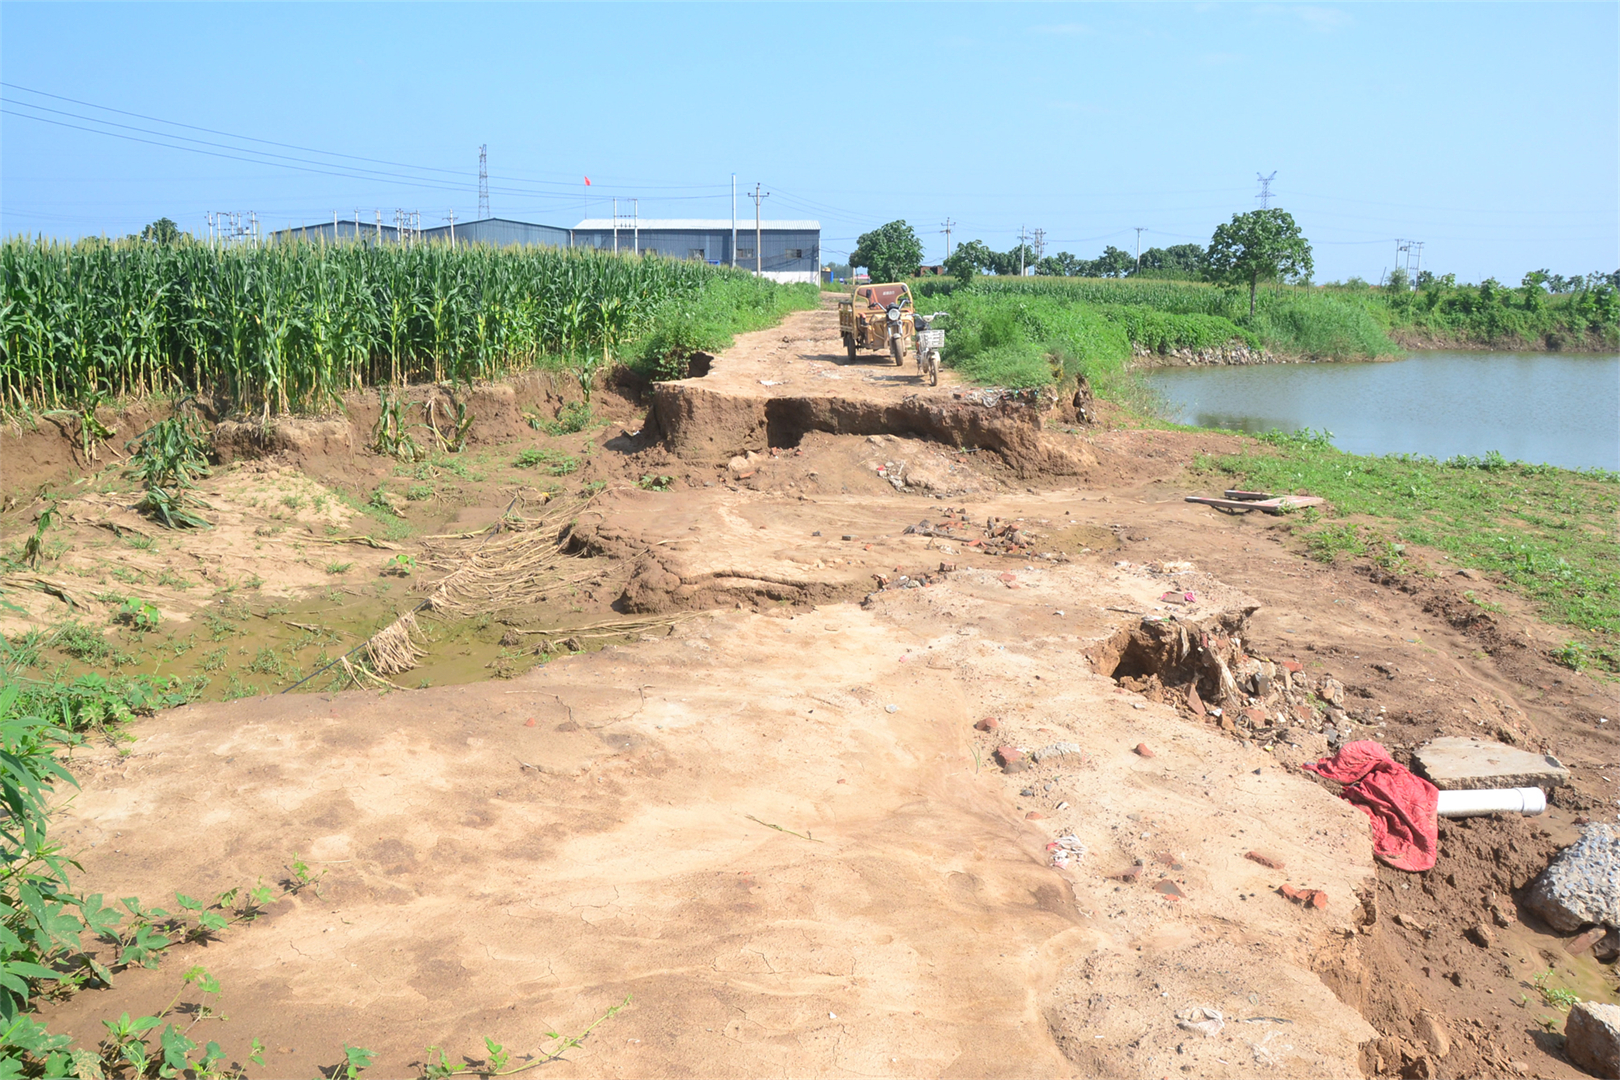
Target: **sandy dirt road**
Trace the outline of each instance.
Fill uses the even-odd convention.
[[[847,365],[823,310],[751,336],[664,399],[664,429],[604,437],[603,469],[669,471],[673,493],[614,487],[576,525],[576,547],[610,565],[620,610],[678,612],[680,620],[631,644],[557,660],[516,679],[397,693],[302,694],[190,706],[139,723],[134,744],[75,755],[83,789],[62,816],[93,888],[112,896],[205,895],[282,874],[296,852],[324,877],[255,923],[47,1010],[53,1028],[94,1040],[101,1017],[167,1002],[185,965],[202,963],[222,982],[228,1021],[209,1032],[237,1056],[255,1034],[269,1045],[267,1075],[302,1075],[336,1064],[346,1043],[376,1049],[379,1075],[409,1074],[430,1045],[478,1059],[486,1034],[522,1054],[584,1027],[627,996],[632,1003],[546,1071],[567,1075],[1348,1076],[1422,1057],[1411,1023],[1426,1008],[1453,1025],[1453,1065],[1481,1075],[1536,1046],[1527,1033],[1467,1029],[1466,1011],[1495,990],[1468,955],[1421,963],[1454,944],[1392,940],[1391,905],[1478,906],[1493,880],[1445,865],[1413,895],[1373,864],[1364,817],[1295,766],[1328,750],[1328,738],[1306,726],[1267,749],[1160,697],[1122,690],[1100,658],[1143,617],[1243,621],[1247,650],[1370,687],[1360,736],[1412,742],[1462,719],[1535,739],[1538,724],[1595,759],[1580,709],[1548,710],[1524,695],[1526,668],[1505,668],[1431,602],[1298,557],[1272,522],[1214,517],[1167,482],[1191,454],[1221,438],[1135,431],[1089,440],[1029,425],[1014,405],[976,400],[948,379],[930,389],[883,362]],[[1022,522],[1034,539],[1010,556],[903,530],[955,503],[975,522]],[[1501,825],[1533,857],[1573,816],[1556,810],[1545,834]],[[922,436],[971,429],[1001,441],[993,452]],[[1325,891],[1326,909],[1303,908],[1278,894],[1283,883]],[[1530,957],[1553,940],[1506,930],[1501,943]],[[1160,600],[1170,588],[1198,596],[1192,609]],[[1543,1054],[1538,1071],[1571,1076],[1568,1064]],[[1401,671],[1374,686],[1371,663]]]

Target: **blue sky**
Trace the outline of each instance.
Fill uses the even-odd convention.
[[[1207,241],[1214,225],[1256,205],[1256,172],[1275,173],[1275,203],[1296,215],[1315,249],[1318,280],[1378,276],[1395,261],[1394,238],[1422,239],[1426,269],[1515,282],[1529,268],[1577,273],[1620,266],[1620,4],[1110,5],[205,5],[0,4],[0,59],[6,111],[0,118],[0,234],[123,235],[164,214],[199,232],[207,210],[255,211],[268,228],[411,208],[428,224],[476,215],[477,146],[487,142],[494,214],[563,225],[578,220],[589,174],[592,216],[606,215],[609,197],[639,198],[642,217],[729,217],[731,174],[743,190],[764,183],[766,218],[819,218],[829,256],[853,248],[857,234],[894,217],[913,223],[935,260],[943,255],[942,221],[956,220],[953,238],[1011,248],[1021,228],[1044,228],[1047,248],[1093,258],[1106,243],[1133,250],[1140,225],[1145,246]]]

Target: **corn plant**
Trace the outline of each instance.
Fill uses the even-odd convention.
[[[331,406],[345,391],[386,384],[502,377],[550,358],[563,358],[582,379],[582,387],[672,300],[689,299],[733,271],[653,256],[621,256],[592,249],[512,248],[285,243],[220,249],[184,242],[167,246],[95,239],[72,243],[14,238],[0,243],[0,413],[15,414],[92,407],[103,396],[137,396],[165,392],[213,392],[246,409],[269,413]]]
[[[159,519],[169,528],[208,528],[208,523],[191,511],[199,504],[191,493],[196,479],[208,473],[206,453],[207,436],[198,423],[188,415],[181,414],[155,424],[130,444],[135,449],[127,473],[146,487],[138,507]]]

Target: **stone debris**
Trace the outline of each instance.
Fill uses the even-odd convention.
[[[1286,867],[1284,860],[1273,855],[1252,850],[1246,853],[1245,858],[1253,861],[1274,870],[1282,870]]]
[[[1433,740],[1418,748],[1413,755],[1413,769],[1441,790],[1473,790],[1541,787],[1545,790],[1569,782],[1570,772],[1555,757],[1525,751],[1497,742],[1470,737],[1446,737]]]
[[[1451,1043],[1449,1035],[1441,1022],[1427,1011],[1420,1012],[1414,1027],[1415,1035],[1426,1043],[1431,1054],[1438,1059],[1443,1059],[1449,1054]]]
[[[1176,1013],[1179,1028],[1208,1037],[1212,1037],[1220,1033],[1225,1027],[1224,1015],[1218,1010],[1209,1006],[1196,1006]]]
[[[1620,1080],[1620,1005],[1591,1002],[1580,1002],[1572,1007],[1565,1026],[1565,1052],[1572,1062],[1594,1074],[1607,1080]]]
[[[1085,855],[1087,850],[1083,842],[1071,834],[1065,834],[1048,843],[1047,848],[1053,866],[1060,869],[1065,868]]]
[[[1325,891],[1316,889],[1296,889],[1290,885],[1284,883],[1278,890],[1281,895],[1306,907],[1316,909],[1323,909],[1327,907],[1329,900]]]
[[[997,730],[1000,725],[999,719],[992,717],[986,717],[977,722],[974,726],[976,730],[983,732],[991,732]]]
[[[945,508],[942,517],[937,520],[925,519],[904,529],[901,535],[914,535],[949,540],[983,554],[1060,562],[1069,561],[1063,553],[1039,552],[1034,547],[1043,537],[1028,527],[1022,519],[1007,521],[994,517],[986,519],[982,526],[969,519],[967,508]]]
[[[1024,752],[1012,746],[1000,746],[994,752],[994,757],[1005,773],[1009,773],[1025,771],[1029,768],[1029,762]]]
[[[1039,764],[1048,758],[1068,756],[1077,756],[1088,757],[1082,747],[1075,743],[1069,742],[1057,742],[1043,747],[1032,752],[1031,756],[1035,763]]]
[[[1572,955],[1579,955],[1587,950],[1611,933],[1607,928],[1600,926],[1588,930],[1577,936],[1565,945],[1565,951]]]
[[[1157,755],[1144,743],[1138,743],[1134,750],[1137,755],[1144,758],[1152,758]]]
[[[1573,932],[1593,923],[1620,930],[1620,828],[1605,823],[1586,826],[1582,839],[1560,853],[1536,879],[1524,897],[1525,905],[1535,911],[1555,930]]]

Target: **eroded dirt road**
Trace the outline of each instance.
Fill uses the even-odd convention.
[[[231,1049],[257,1034],[269,1045],[267,1075],[304,1075],[339,1061],[344,1043],[376,1049],[379,1075],[409,1073],[431,1045],[479,1058],[486,1034],[521,1054],[583,1027],[628,995],[633,1003],[547,1071],[568,1075],[1282,1076],[1576,1074],[1514,996],[1547,964],[1612,994],[1612,970],[1560,953],[1561,939],[1515,921],[1483,949],[1462,936],[1572,838],[1575,817],[1613,812],[1613,746],[1596,725],[1612,694],[1541,660],[1544,630],[1487,582],[1418,575],[1397,581],[1302,559],[1282,522],[1227,517],[1182,502],[1191,458],[1235,445],[1223,436],[1124,430],[1073,435],[1012,402],[954,385],[918,386],[914,369],[845,361],[824,310],[742,339],[703,376],[658,392],[651,415],[603,434],[583,476],[609,483],[569,531],[569,550],[602,564],[598,594],[620,612],[682,615],[644,639],[554,661],[515,678],[408,692],[301,694],[190,706],[138,723],[133,744],[75,755],[83,790],[63,813],[63,840],[80,855],[90,887],[113,896],[205,895],[282,874],[295,851],[324,877],[256,922],[47,1011],[54,1028],[94,1041],[102,1018],[168,1001],[185,966],[202,963],[222,982],[228,1023],[209,1033]],[[1423,876],[1375,868],[1363,816],[1297,767],[1347,737],[1378,738],[1399,753],[1435,734],[1465,731],[1555,750],[1577,775],[1546,818],[1444,825],[1442,863]],[[1212,638],[1246,662],[1298,665],[1301,687],[1344,686],[1343,704],[1297,716],[1261,694],[1260,718],[1224,725],[1122,658],[1145,617]],[[1326,908],[1302,907],[1278,893],[1283,884],[1324,891]],[[1445,1057],[1414,1026],[1425,1011],[1449,1034]],[[1506,610],[1492,617],[1462,599],[1462,586]],[[638,489],[647,475],[670,477],[670,492]]]

